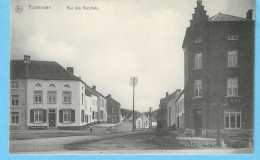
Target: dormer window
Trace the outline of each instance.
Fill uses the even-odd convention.
[[[228,35],[228,40],[238,40],[238,35]]]
[[[202,41],[202,37],[197,37],[199,38],[195,38],[195,43],[201,43]]]
[[[50,84],[49,87],[55,87],[55,85],[54,84]]]
[[[66,88],[70,88],[70,85],[66,84],[63,86]]]
[[[43,86],[39,83],[35,84],[35,87],[41,87]]]

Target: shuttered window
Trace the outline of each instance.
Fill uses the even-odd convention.
[[[30,112],[30,123],[46,123],[46,118],[47,114],[46,110],[42,109],[31,109]]]
[[[62,123],[74,123],[75,121],[75,110],[71,109],[62,109],[64,110],[60,110],[59,113],[59,122]]]

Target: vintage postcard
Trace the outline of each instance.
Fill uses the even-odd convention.
[[[255,0],[220,0],[216,1],[208,0],[109,0],[11,0],[10,7],[10,83],[9,132],[9,154],[14,155],[76,155],[130,155],[191,155],[212,154],[216,155],[229,154],[254,154],[255,140],[254,132],[255,58],[255,17],[256,13]]]

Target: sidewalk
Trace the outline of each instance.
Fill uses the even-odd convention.
[[[57,152],[68,152],[67,150],[63,149],[63,145],[71,143],[86,141],[95,140],[99,140],[106,139],[123,136],[134,134],[136,134],[144,132],[145,131],[134,131],[136,132],[116,133],[112,134],[92,135],[80,136],[60,137],[52,138],[36,139],[24,140],[14,141],[10,141],[9,146],[9,150],[10,154],[23,153],[31,152],[35,152],[39,153],[40,152],[44,152],[47,154],[54,151]]]

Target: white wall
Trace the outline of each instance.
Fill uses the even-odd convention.
[[[85,108],[85,102],[83,99],[83,105],[81,99],[81,94],[85,95],[85,87],[83,83],[79,81],[59,80],[44,80],[30,79],[28,80],[27,91],[27,108],[28,106],[27,115],[28,115],[27,122],[28,126],[48,126],[48,113],[47,116],[47,123],[41,124],[30,123],[30,109],[56,109],[56,125],[59,126],[79,126],[84,124],[85,123],[81,123],[81,110]],[[59,123],[59,110],[62,109],[75,109],[75,123]],[[35,90],[39,90],[43,91],[43,103],[39,104],[35,104],[33,99],[34,93]],[[56,104],[48,104],[47,99],[47,92],[50,91],[57,91]],[[64,104],[62,101],[62,95],[63,91],[70,91],[71,93],[71,104]],[[34,85],[38,83],[42,85],[42,87],[37,87]],[[65,88],[64,85],[66,84],[70,85],[70,88]],[[55,85],[55,87],[49,87],[50,83]]]
[[[87,105],[86,109],[88,116],[89,120],[87,121],[90,123],[98,121],[96,120],[98,119],[93,119],[92,117],[92,113],[93,111],[96,112],[98,111],[98,100],[97,96],[91,94],[90,98],[89,96],[84,96],[86,97]],[[96,103],[93,103],[93,99],[95,102]]]

